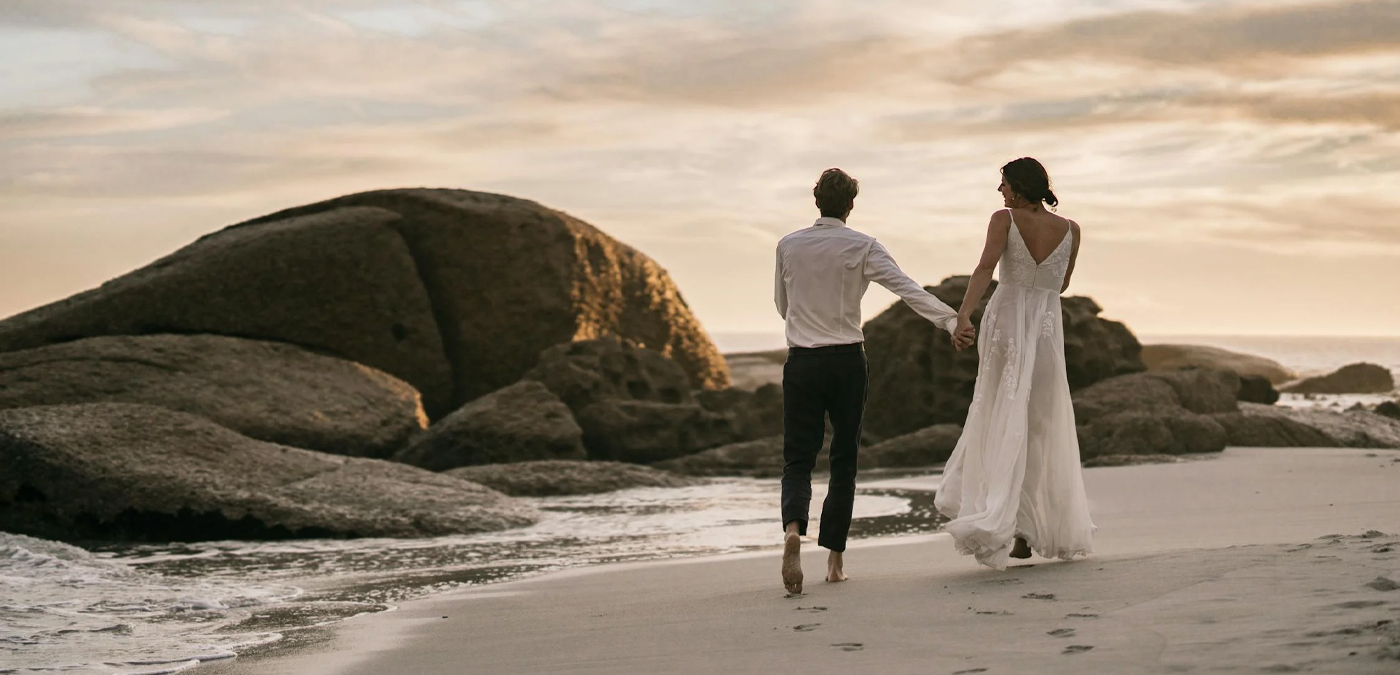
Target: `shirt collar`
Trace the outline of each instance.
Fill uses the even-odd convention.
[[[845,225],[844,221],[838,218],[832,217],[820,217],[814,222],[814,226],[827,226],[844,227]]]

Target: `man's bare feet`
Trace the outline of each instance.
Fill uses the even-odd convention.
[[[782,574],[784,586],[789,594],[802,594],[803,573],[801,567],[800,550],[801,538],[795,527],[790,527],[785,534],[784,550],[782,562]]]
[[[843,552],[831,551],[828,558],[828,573],[826,579],[829,582],[840,582],[849,579],[843,572]]]
[[[1009,554],[1011,558],[1020,559],[1027,559],[1031,557],[1032,551],[1025,539],[1021,537],[1016,537],[1014,545],[1012,550]]]

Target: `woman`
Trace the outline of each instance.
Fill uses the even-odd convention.
[[[1045,169],[1035,158],[1021,158],[1002,166],[1001,194],[1006,208],[992,214],[981,259],[970,280],[959,314],[958,331],[971,325],[970,317],[989,285],[993,269],[1000,265],[999,284],[987,306],[980,327],[979,372],[963,433],[946,469],[935,503],[940,512],[953,520],[944,528],[953,535],[958,550],[995,569],[1004,569],[1010,557],[1029,558],[1032,550],[1044,557],[1067,559],[1090,552],[1094,526],[1089,516],[1083,485],[1073,408],[1066,374],[1060,296],[1069,284],[1081,241],[1080,226],[1047,210],[1058,204]]]

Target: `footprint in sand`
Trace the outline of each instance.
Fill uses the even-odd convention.
[[[1021,580],[1016,578],[1003,578],[999,579],[993,579],[985,581],[982,583],[991,584],[997,584],[1001,585],[1010,584],[1017,584],[1021,583]]]
[[[1056,598],[1055,594],[1051,593],[1041,594],[1043,593],[1029,593],[1020,597],[1024,599],[1047,600],[1055,600]]]
[[[1400,584],[1386,577],[1379,577],[1365,585],[1368,587],[1378,591],[1387,592],[1400,589]]]
[[[819,623],[815,623],[811,624],[802,624],[791,627],[795,632],[810,632],[814,630],[822,624]]]
[[[1062,654],[1072,654],[1086,652],[1093,649],[1093,646],[1085,645],[1070,645],[1063,650]]]
[[[968,675],[976,673],[983,673],[989,670],[986,668],[973,668],[975,669],[970,669],[958,671],[954,671],[953,675]]]
[[[811,613],[815,613],[825,611],[829,608],[824,606],[820,606],[800,607],[800,606],[795,609],[798,611],[803,611]]]
[[[1374,600],[1368,600],[1364,601],[1352,601],[1340,603],[1334,606],[1344,609],[1361,609],[1375,607],[1387,604],[1386,601]]]
[[[860,651],[864,649],[863,643],[833,643],[831,646],[847,652]]]
[[[1066,615],[1067,618],[1098,618],[1100,615],[1093,613],[1071,613]]]
[[[1077,629],[1069,628],[1062,628],[1053,630],[1047,632],[1047,635],[1055,637],[1069,637],[1075,635]]]
[[[979,615],[988,615],[1005,616],[1009,616],[1014,615],[1008,611],[992,611],[982,610],[975,612]]]

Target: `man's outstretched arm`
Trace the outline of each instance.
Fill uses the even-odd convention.
[[[926,290],[901,270],[887,250],[877,241],[872,244],[867,255],[864,272],[867,279],[876,283],[896,294],[908,305],[924,318],[950,333],[954,333],[957,326],[957,312],[948,305]]]

